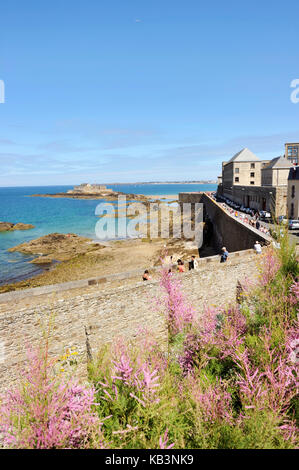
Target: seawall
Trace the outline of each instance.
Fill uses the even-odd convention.
[[[15,297],[0,304],[0,345],[2,345],[2,357],[0,354],[0,391],[8,387],[16,380],[19,368],[23,367],[26,356],[26,343],[34,348],[40,344],[43,332],[47,327],[49,320],[54,323],[49,335],[49,350],[51,355],[57,357],[62,355],[67,348],[74,348],[78,353],[79,366],[78,371],[82,378],[86,373],[87,354],[86,345],[87,338],[93,357],[101,345],[108,343],[120,335],[130,340],[134,339],[140,326],[151,330],[158,341],[167,348],[167,330],[163,313],[154,307],[154,301],[161,293],[158,280],[146,282],[136,281],[133,285],[127,286],[125,277],[121,287],[111,287],[111,282],[93,284],[80,294],[65,296],[73,292],[57,288],[56,292],[40,293],[36,295],[23,291],[27,298],[18,298],[18,292],[9,294]],[[196,309],[197,315],[201,315],[205,305],[224,305],[235,300],[237,282],[243,280],[246,276],[253,277],[256,272],[256,256],[252,249],[231,254],[228,262],[223,264],[219,263],[219,255],[201,260],[199,270],[181,275],[182,287],[188,299]]]
[[[242,222],[238,219],[226,212],[220,204],[219,204],[206,193],[195,192],[191,193],[179,193],[179,203],[204,203],[204,217],[209,219],[213,225],[213,239],[215,247],[219,251],[224,245],[229,252],[233,252],[253,248],[253,246],[257,240],[263,245],[271,243],[271,238],[249,225]]]

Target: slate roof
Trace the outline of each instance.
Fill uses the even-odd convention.
[[[278,156],[280,157],[273,158],[264,168],[268,169],[271,168],[291,168],[292,166],[292,162],[283,156]]]
[[[244,148],[232,157],[228,162],[228,163],[233,162],[250,162],[261,161],[259,157],[258,157],[254,154],[247,148]]]

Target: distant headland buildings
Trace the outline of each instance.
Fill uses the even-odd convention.
[[[275,217],[282,216],[292,219],[299,219],[299,205],[298,201],[299,191],[299,169],[298,165],[299,155],[299,143],[285,143],[285,155],[268,160],[262,160],[246,148],[237,153],[228,161],[222,163],[222,174],[218,178],[218,194],[227,198],[240,205],[261,211],[270,211]]]
[[[66,194],[98,194],[105,195],[105,194],[109,195],[113,193],[114,192],[112,189],[108,188],[104,185],[96,184],[82,183],[82,184],[75,186],[72,190],[68,190]]]

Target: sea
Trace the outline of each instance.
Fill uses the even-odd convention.
[[[99,203],[103,203],[103,200],[87,200],[81,199],[59,198],[30,197],[34,194],[47,194],[64,193],[74,186],[35,186],[33,187],[10,187],[0,188],[0,221],[4,222],[33,224],[35,228],[30,230],[6,232],[0,232],[0,285],[16,282],[33,276],[43,271],[45,268],[29,263],[35,256],[21,254],[16,252],[10,253],[8,249],[20,244],[54,232],[64,234],[71,233],[97,240],[95,228],[99,219],[95,212]],[[197,191],[212,191],[216,190],[217,185],[213,184],[114,184],[107,187],[129,194],[160,195],[176,195],[180,192]]]

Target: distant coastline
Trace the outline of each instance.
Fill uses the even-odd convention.
[[[182,184],[217,184],[217,180],[203,180],[201,181],[169,181],[149,182],[145,182],[125,183],[116,183],[118,182],[110,183],[103,183],[107,185],[107,186],[112,185],[157,185],[161,184],[165,185]]]
[[[54,199],[56,193],[65,193],[74,187],[70,185],[55,185],[51,186],[14,187],[6,188],[0,188],[0,220],[16,223],[20,221],[36,226],[30,230],[18,231],[10,231],[0,234],[1,247],[0,254],[0,286],[28,279],[47,271],[48,267],[30,263],[34,256],[17,252],[11,252],[7,250],[24,243],[54,233],[66,234],[71,233],[88,238],[92,241],[96,239],[95,226],[99,219],[95,214],[96,207],[102,201],[95,196],[83,198],[58,197]],[[217,185],[207,184],[192,184],[189,180],[188,184],[175,184],[174,182],[160,183],[156,181],[155,184],[143,184],[132,183],[128,185],[122,184],[108,184],[107,186],[117,193],[123,193],[129,202],[133,200],[147,204],[160,200],[167,204],[176,201],[179,192],[216,190]],[[126,241],[123,248],[126,253],[126,257],[135,260],[135,256],[129,253],[130,242]],[[42,195],[49,193],[49,197],[31,197],[38,193]],[[117,202],[115,196],[112,203]],[[141,246],[148,245],[143,242]]]
[[[148,185],[177,185],[182,184],[186,185],[203,184],[208,185],[212,184],[217,185],[217,180],[203,180],[201,181],[158,181],[150,182],[133,182],[129,183],[123,182],[101,183],[109,187],[110,185],[124,186]],[[33,188],[37,187],[41,188],[58,187],[65,187],[70,188],[74,186],[74,184],[69,184],[63,185],[59,184],[53,185],[28,185],[22,186],[24,185],[10,186],[0,186],[0,189],[14,189],[21,188],[19,189],[26,188]]]

